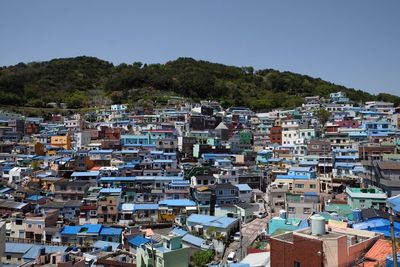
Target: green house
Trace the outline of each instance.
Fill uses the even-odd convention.
[[[136,258],[138,267],[167,267],[171,266],[178,267],[185,267],[189,266],[189,247],[182,245],[181,237],[173,234],[166,235],[168,236],[163,236],[163,242],[156,244],[147,243],[142,245],[137,249],[137,253]]]
[[[384,208],[386,205],[387,194],[381,189],[376,187],[364,188],[358,188],[346,187],[346,193],[348,197],[347,200],[348,205],[353,209],[365,209],[369,208],[380,209]]]

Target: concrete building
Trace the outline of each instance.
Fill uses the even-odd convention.
[[[284,233],[271,238],[271,266],[293,267],[308,266],[322,267],[325,266],[353,266],[377,240],[383,238],[383,235],[374,232],[352,229],[348,228],[344,229],[334,229],[326,227],[324,217],[317,215],[311,216],[311,227],[293,232]]]
[[[163,237],[163,241],[158,244],[153,244],[149,243],[143,244],[137,249],[137,254],[136,258],[138,267],[167,267],[171,266],[178,267],[185,267],[189,266],[189,247],[184,246],[182,243],[182,237],[172,234]]]
[[[365,209],[370,208],[381,209],[385,207],[386,205],[387,194],[380,189],[375,187],[365,188],[358,188],[346,187],[347,200],[348,204],[352,209]]]

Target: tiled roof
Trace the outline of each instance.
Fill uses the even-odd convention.
[[[387,256],[392,253],[392,247],[391,242],[388,241],[383,239],[378,239],[375,243],[367,253],[364,258],[372,261],[376,261],[381,264],[386,262],[386,258]]]

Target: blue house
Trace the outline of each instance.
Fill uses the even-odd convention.
[[[349,101],[349,99],[344,92],[335,92],[330,94],[330,98],[333,103],[348,103]]]
[[[216,204],[219,205],[231,204],[235,204],[239,202],[239,188],[235,186],[230,183],[225,183],[223,184],[215,184],[214,191],[215,189],[216,200]]]
[[[131,145],[142,145],[155,144],[155,140],[156,139],[152,140],[150,135],[148,134],[144,134],[140,135],[121,135],[120,140],[122,146]]]
[[[333,159],[334,163],[339,162],[357,162],[359,158],[358,150],[356,149],[335,149],[332,151],[333,157]]]
[[[305,180],[315,179],[316,177],[316,171],[311,167],[290,167],[287,174],[279,175],[277,175],[276,179],[307,179]]]
[[[61,241],[65,243],[80,244],[92,244],[97,241],[100,240],[112,242],[121,242],[122,238],[122,228],[107,227],[100,224],[86,224],[82,225],[74,226],[66,225],[60,229]]]
[[[393,130],[390,122],[386,121],[367,120],[369,121],[363,121],[362,123],[362,127],[368,135],[368,136],[375,137],[385,137],[390,135],[394,135],[395,132]]]

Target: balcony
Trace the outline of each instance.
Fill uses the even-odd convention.
[[[188,188],[184,188],[186,189],[165,189],[165,193],[168,194],[188,194],[190,193],[190,189]]]

